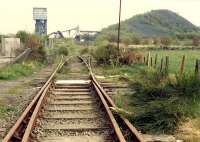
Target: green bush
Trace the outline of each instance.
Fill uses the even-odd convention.
[[[118,50],[116,45],[114,44],[109,43],[105,45],[102,45],[96,48],[94,52],[92,53],[94,58],[96,59],[98,65],[99,64],[112,64],[114,61],[115,63],[118,57]]]
[[[200,105],[200,80],[192,76],[184,76],[182,79],[173,74],[167,75],[169,76],[164,76],[156,71],[152,70],[150,71],[144,71],[140,73],[140,79],[134,82],[133,85],[136,91],[132,97],[132,104],[135,111],[134,116],[128,116],[135,126],[139,128],[142,132],[155,133],[173,133],[177,128],[179,122],[189,117],[193,117],[200,116],[200,111],[199,113]]]
[[[143,56],[137,52],[134,51],[130,51],[126,49],[123,45],[120,45],[120,49],[119,51],[116,45],[117,44],[110,43],[104,42],[106,43],[102,43],[102,45],[96,48],[92,54],[95,59],[96,59],[98,65],[99,64],[110,64],[130,65],[136,63],[141,63]]]
[[[90,52],[89,48],[83,47],[84,48],[80,50],[80,54],[83,55],[91,53]]]
[[[45,39],[44,37],[33,35],[29,33],[28,33],[25,31],[18,31],[16,35],[16,37],[20,38],[20,39],[24,44],[25,48],[30,48],[32,51],[29,57],[29,60],[35,60],[42,61],[46,61],[46,53],[44,49],[43,44],[42,44],[44,39]]]
[[[59,48],[58,46],[58,51],[57,51],[59,55],[62,55],[67,56],[69,54],[68,49],[64,46],[60,46]]]
[[[25,31],[18,31],[16,35],[17,38],[21,38],[20,39],[22,43],[26,43],[26,41],[27,41],[29,36],[31,35]]]

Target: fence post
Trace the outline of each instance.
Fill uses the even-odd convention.
[[[161,58],[161,61],[160,72],[162,72],[163,66],[163,58]]]
[[[169,68],[169,56],[166,56],[165,69],[165,73],[168,74]]]
[[[182,59],[180,71],[180,76],[182,76],[184,71],[185,63],[185,54]]]
[[[144,56],[143,60],[144,58],[144,64],[146,64],[146,57]]]
[[[150,66],[153,67],[153,57],[151,57]]]
[[[157,63],[157,55],[158,57],[157,53],[155,56],[155,60],[154,65],[156,69]]]
[[[146,65],[148,65],[149,54],[147,54],[146,61]]]
[[[195,71],[195,75],[198,79],[200,77],[200,73],[199,75],[200,71],[200,60],[198,59],[196,60]]]
[[[149,51],[148,56],[148,61],[147,64],[149,68],[150,66],[150,60],[151,56]]]

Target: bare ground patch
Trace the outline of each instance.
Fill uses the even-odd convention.
[[[0,141],[6,134],[19,117],[26,107],[30,102],[38,90],[39,88],[35,86],[33,86],[32,82],[36,82],[34,83],[36,84],[42,81],[40,80],[35,81],[38,76],[43,76],[44,80],[50,75],[52,70],[53,70],[52,66],[47,66],[49,67],[44,68],[40,71],[36,73],[36,71],[32,76],[25,78],[21,78],[17,80],[7,81],[0,81]]]

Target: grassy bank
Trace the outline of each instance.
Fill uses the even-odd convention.
[[[117,66],[115,67],[111,65],[101,66],[96,66],[95,72],[98,74],[103,75],[107,77],[112,76],[117,76],[114,78],[110,78],[111,81],[124,83],[122,79],[126,79],[129,84],[135,91],[119,91],[117,95],[112,96],[113,100],[114,100],[118,107],[123,109],[130,113],[125,114],[129,119],[138,129],[144,133],[157,134],[171,134],[175,135],[179,139],[183,139],[189,142],[195,142],[199,140],[200,128],[196,125],[200,124],[200,119],[198,119],[200,116],[199,109],[200,111],[200,80],[193,76],[195,64],[195,60],[200,57],[200,51],[195,51],[190,50],[186,51],[151,51],[151,53],[154,57],[157,53],[159,58],[166,56],[170,56],[170,73],[167,75],[160,74],[157,70],[153,69],[148,69],[145,65]],[[186,57],[185,74],[181,79],[178,74],[182,57],[184,54]],[[146,50],[146,54],[148,53]]]
[[[129,80],[133,83],[129,85],[134,89],[135,92],[131,91],[119,91],[117,95],[112,96],[113,100],[114,100],[118,107],[128,112],[127,114],[121,113],[124,115],[132,122],[134,126],[144,133],[153,134],[171,134],[175,135],[178,139],[183,139],[189,142],[194,142],[198,141],[200,129],[196,124],[200,124],[200,119],[198,119],[200,116],[199,109],[200,111],[200,81],[195,79],[191,76],[185,76],[181,79],[176,76],[171,74],[167,76],[163,77],[155,71],[149,70],[142,68],[135,69],[131,69],[129,76]],[[127,71],[124,72],[127,73]]]
[[[33,61],[28,63],[18,64],[8,65],[7,67],[3,68],[0,69],[0,80],[11,80],[16,79],[20,77],[24,77],[28,76],[32,74],[36,71],[40,69],[44,64],[39,62]]]

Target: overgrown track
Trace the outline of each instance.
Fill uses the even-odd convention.
[[[133,142],[142,142],[144,141],[136,129],[132,126],[128,120],[112,112],[110,107],[116,107],[112,101],[95,78],[92,71],[88,58],[79,57],[79,65],[86,68],[87,67],[89,71],[88,76],[89,79],[79,80],[55,80],[55,76],[58,71],[63,68],[66,61],[61,60],[58,66],[27,108],[26,109],[16,123],[11,129],[7,135],[2,142],[27,142],[31,141],[40,142],[88,142],[117,141],[124,142],[128,141]],[[76,77],[82,74],[81,69],[79,73],[76,72]],[[73,74],[69,77],[73,79]],[[73,73],[73,68],[71,72]]]
[[[118,114],[115,113],[114,116],[115,120],[116,120],[120,127],[120,131],[121,131],[126,141],[137,142],[143,142],[145,141],[141,135],[137,130],[129,121],[129,120],[123,117]],[[92,70],[91,63],[91,57],[85,57],[87,58],[81,57],[79,57],[85,64],[87,67],[90,73],[91,80],[94,85],[98,88],[108,105],[110,109],[111,108],[115,108],[116,110],[117,106],[115,104],[103,88],[100,84],[95,77],[95,76]]]

